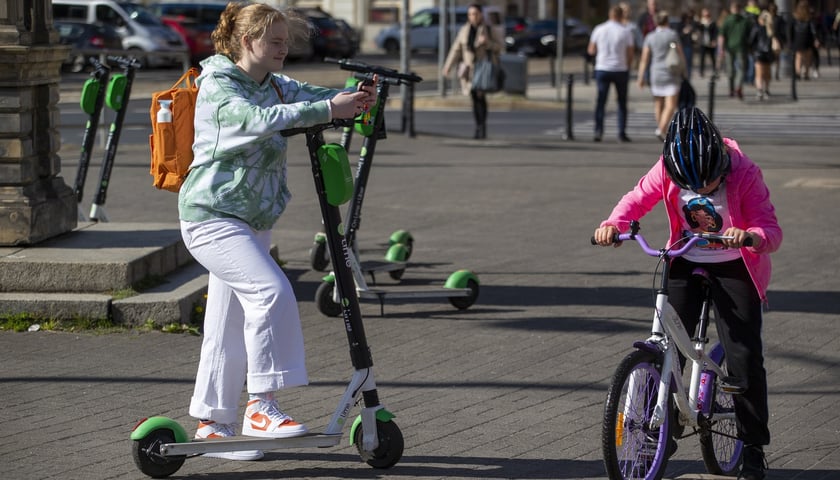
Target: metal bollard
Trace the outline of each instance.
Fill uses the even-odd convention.
[[[710,121],[714,122],[714,113],[715,95],[715,91],[716,81],[718,77],[718,73],[713,73],[710,77],[708,89],[709,102],[707,114]]]
[[[797,73],[794,66],[792,69],[791,74],[791,96],[792,100],[797,101],[798,101],[797,90],[796,86],[798,73],[797,75]]]
[[[566,131],[564,137],[565,140],[574,140],[573,129],[573,84],[574,80],[573,75],[569,74],[567,78],[566,112]]]
[[[414,83],[408,82],[402,86],[403,90],[403,95],[401,121],[401,130],[399,131],[406,133],[407,136],[412,138],[416,136],[414,125]],[[415,72],[408,72],[412,74]]]

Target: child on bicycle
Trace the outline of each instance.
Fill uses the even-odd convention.
[[[715,277],[712,294],[718,321],[717,330],[724,347],[729,374],[740,381],[747,390],[734,397],[739,439],[745,443],[742,468],[738,478],[744,480],[764,480],[767,467],[762,446],[769,444],[767,384],[761,335],[763,307],[771,274],[769,254],[779,249],[783,236],[760,168],[744,154],[734,140],[722,137],[718,130],[702,111],[696,107],[677,111],[670,124],[660,159],[641,179],[634,189],[622,197],[608,218],[595,230],[594,239],[601,246],[611,245],[616,234],[628,230],[631,220],[638,220],[663,200],[670,225],[669,246],[677,243],[688,233],[710,232],[721,233],[731,238],[698,246],[682,257],[673,260],[670,275],[670,301],[690,333],[695,330],[701,303],[700,289],[691,274],[695,266],[701,266]],[[752,238],[752,246],[744,247],[744,240]]]

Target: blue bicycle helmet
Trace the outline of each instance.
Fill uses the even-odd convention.
[[[663,150],[663,160],[666,171],[673,182],[683,189],[696,191],[705,187],[721,176],[725,176],[730,171],[730,159],[719,130],[698,107],[692,107],[679,110],[674,114],[666,135]]]

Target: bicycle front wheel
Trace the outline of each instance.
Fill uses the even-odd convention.
[[[720,379],[716,379],[713,385],[713,402],[711,406],[711,424],[701,427],[700,442],[702,455],[707,472],[713,475],[720,475],[731,476],[737,474],[744,443],[737,438],[737,429],[734,411],[733,395],[722,392],[719,387]],[[724,358],[719,363],[726,372]]]
[[[670,438],[671,422],[670,412],[663,412],[665,420],[663,424],[657,428],[651,428],[651,419],[656,405],[661,374],[661,363],[658,356],[644,351],[635,351],[623,359],[612,378],[605,404],[602,440],[603,455],[607,474],[611,480],[658,480],[662,478],[668,459],[667,450]]]

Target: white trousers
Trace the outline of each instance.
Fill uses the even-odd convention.
[[[280,389],[307,384],[304,343],[297,302],[289,280],[270,254],[270,231],[256,231],[239,219],[219,219],[202,222],[181,222],[182,237],[192,256],[209,271],[208,295],[203,330],[203,339],[194,392],[188,413],[195,418],[213,420],[219,423],[233,423],[237,421],[239,402],[246,379],[248,393],[272,392]]]

